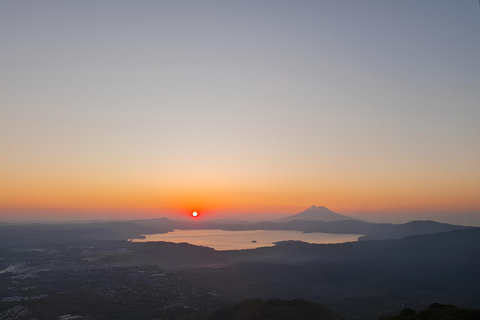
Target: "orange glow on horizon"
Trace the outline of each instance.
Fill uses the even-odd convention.
[[[0,185],[0,220],[7,215],[14,216],[14,212],[31,211],[31,216],[40,218],[49,212],[59,215],[68,215],[81,212],[86,217],[116,218],[132,217],[153,218],[166,216],[174,218],[191,219],[193,212],[200,212],[203,218],[209,219],[218,216],[230,215],[247,219],[258,214],[270,215],[299,213],[312,205],[323,205],[335,212],[346,214],[369,211],[385,214],[402,211],[409,212],[426,210],[451,211],[478,211],[480,207],[476,181],[467,181],[465,188],[452,188],[453,182],[428,179],[416,182],[410,179],[397,179],[395,183],[387,184],[381,180],[374,181],[359,177],[348,180],[331,178],[322,180],[302,177],[285,177],[284,181],[275,178],[262,180],[253,176],[247,180],[218,181],[195,179],[171,179],[171,184],[154,184],[152,177],[129,177],[117,178],[97,176],[94,180],[78,177],[59,179],[29,179],[25,176],[11,174],[8,178],[11,183]],[[261,181],[254,184],[250,181]]]

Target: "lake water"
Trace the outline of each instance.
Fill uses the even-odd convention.
[[[210,247],[219,250],[227,250],[250,249],[261,247],[273,246],[275,242],[290,240],[297,240],[306,242],[319,244],[340,243],[355,241],[362,235],[356,234],[307,233],[303,233],[299,231],[266,230],[230,231],[214,229],[216,230],[175,230],[169,233],[144,235],[146,239],[133,239],[130,241],[139,242],[164,241],[178,243],[186,242],[195,245]],[[257,243],[251,243],[254,239]]]

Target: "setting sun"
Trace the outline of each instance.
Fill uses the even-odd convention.
[[[192,215],[193,217],[197,217],[198,215],[198,213],[197,212],[193,212]]]

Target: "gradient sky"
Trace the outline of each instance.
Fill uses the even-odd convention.
[[[31,218],[41,219],[150,217],[198,211],[211,217],[226,214],[242,219],[258,214],[297,212],[315,203],[341,213],[371,212],[375,213],[480,211],[480,6],[478,1],[425,0],[379,1],[196,1],[124,1],[120,0],[42,1],[2,0],[0,6],[0,220]]]

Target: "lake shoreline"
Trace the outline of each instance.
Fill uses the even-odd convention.
[[[145,234],[128,240],[132,242],[156,242],[160,241],[178,243],[188,243],[194,245],[212,248],[219,251],[238,250],[252,249],[275,246],[277,242],[290,241],[300,241],[313,244],[334,244],[357,241],[363,234],[345,234],[297,231],[293,230],[238,230],[234,231],[217,229],[176,229],[165,233]]]

